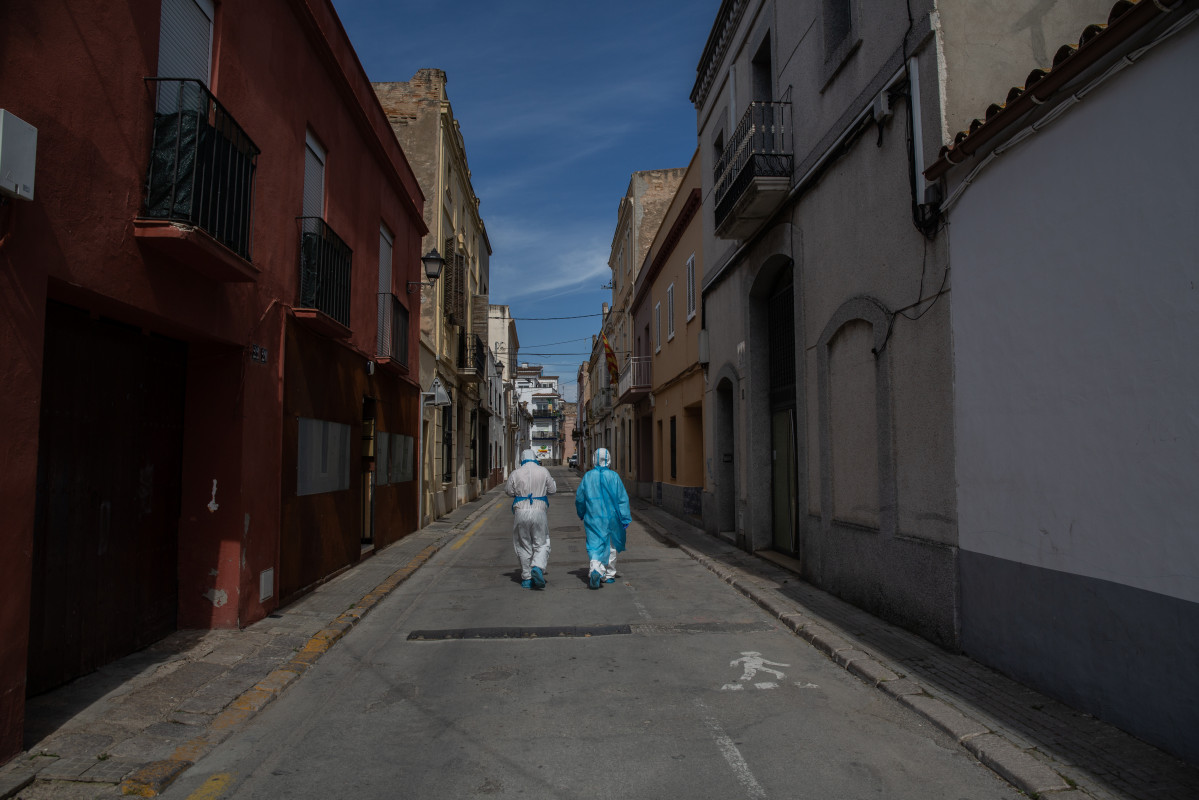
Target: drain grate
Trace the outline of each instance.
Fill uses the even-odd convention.
[[[612,635],[630,635],[633,629],[627,624],[614,625],[580,626],[518,627],[485,627],[433,630],[417,630],[410,633],[407,639],[411,641],[481,640],[502,639],[567,638],[579,638]]]
[[[633,632],[640,635],[687,634],[712,633],[739,633],[762,632],[774,630],[774,626],[764,622],[681,622],[677,623],[640,623],[632,625]]]

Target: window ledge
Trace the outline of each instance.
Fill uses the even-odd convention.
[[[862,39],[854,35],[852,30],[842,43],[827,54],[823,67],[820,94],[825,92],[848,61],[857,51],[862,43]]]

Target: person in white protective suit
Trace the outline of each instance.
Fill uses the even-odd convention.
[[[598,448],[594,457],[595,467],[585,474],[576,492],[576,511],[579,518],[584,520],[589,561],[589,588],[598,589],[604,583],[613,583],[617,575],[615,564],[617,553],[625,550],[626,530],[631,522],[630,504],[626,490],[618,474],[609,468],[610,454],[606,448]]]
[[[520,563],[523,588],[543,589],[546,585],[545,574],[550,550],[549,533],[547,516],[549,495],[556,493],[556,483],[546,468],[542,467],[531,449],[522,451],[521,465],[511,473],[505,487],[506,493],[514,498],[512,508],[514,514],[513,543]]]

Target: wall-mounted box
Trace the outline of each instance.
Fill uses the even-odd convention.
[[[27,200],[34,199],[37,129],[4,109],[0,109],[0,194]]]

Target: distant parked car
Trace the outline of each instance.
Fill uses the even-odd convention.
[[[568,459],[568,466],[573,468],[578,466],[578,454],[572,454]]]

